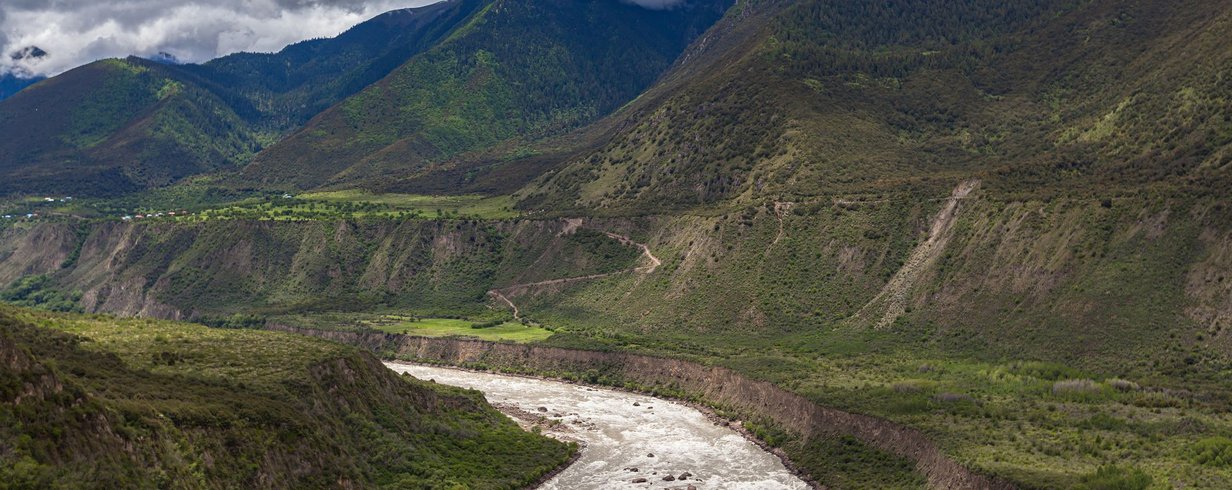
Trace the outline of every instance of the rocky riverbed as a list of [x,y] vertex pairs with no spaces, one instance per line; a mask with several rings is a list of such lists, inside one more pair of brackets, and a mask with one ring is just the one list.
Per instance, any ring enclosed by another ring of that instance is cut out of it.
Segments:
[[546,434],[565,440],[575,441],[583,446],[579,460],[540,487],[546,489],[654,488],[659,489],[807,489],[808,485],[790,472],[778,458],[759,447],[731,428],[713,421],[700,411],[685,405],[648,396],[546,380],[399,363],[386,363],[390,368],[419,378],[482,391],[491,403],[527,427],[538,426]]

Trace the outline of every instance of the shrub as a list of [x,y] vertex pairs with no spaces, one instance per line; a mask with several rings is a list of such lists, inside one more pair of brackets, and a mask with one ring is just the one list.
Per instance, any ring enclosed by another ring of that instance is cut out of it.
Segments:
[[1137,383],[1119,378],[1112,378],[1105,381],[1108,385],[1117,390],[1122,392],[1137,391],[1141,388]]
[[1126,468],[1110,465],[1106,465],[1099,468],[1093,473],[1087,475],[1082,478],[1077,488],[1083,490],[1144,490],[1150,486],[1153,480],[1149,475],[1136,468]]
[[943,392],[934,396],[934,400],[945,403],[953,403],[973,400],[970,396],[964,394],[960,394],[947,392]]
[[1192,449],[1195,462],[1202,465],[1223,468],[1232,467],[1232,439],[1217,436],[1203,439],[1197,442]]
[[1042,362],[1016,362],[1009,366],[1010,372],[1022,376],[1028,376],[1040,379],[1053,381],[1060,380],[1064,378],[1075,378],[1079,374],[1074,370],[1061,364]]
[[501,319],[496,319],[498,320],[494,320],[478,323],[473,323],[471,326],[472,329],[484,329],[496,327],[501,325],[505,323],[505,320]]
[[1058,381],[1053,384],[1052,391],[1053,395],[1089,394],[1098,393],[1101,387],[1095,381],[1088,379],[1069,379],[1067,380]]
[[0,301],[7,302],[20,306],[34,307],[59,312],[80,312],[81,308],[78,304],[82,294],[75,292],[65,292],[57,289],[48,276],[43,275],[21,277],[7,288],[0,291]]

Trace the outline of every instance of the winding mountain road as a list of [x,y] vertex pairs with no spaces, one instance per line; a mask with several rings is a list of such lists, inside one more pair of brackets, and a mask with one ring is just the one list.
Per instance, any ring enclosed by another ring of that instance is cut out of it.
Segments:
[[[600,279],[618,275],[632,273],[649,274],[653,273],[662,265],[662,261],[652,253],[647,245],[636,242],[627,236],[605,231],[599,231],[605,235],[620,242],[625,245],[639,248],[642,252],[643,265],[627,269],[606,273],[586,275],[548,280],[530,283],[516,284],[490,290],[488,294],[497,300],[508,305],[512,311],[515,321],[522,321],[520,309],[509,297],[518,295],[535,288],[553,286]],[[566,232],[574,230],[580,226],[571,220]]]

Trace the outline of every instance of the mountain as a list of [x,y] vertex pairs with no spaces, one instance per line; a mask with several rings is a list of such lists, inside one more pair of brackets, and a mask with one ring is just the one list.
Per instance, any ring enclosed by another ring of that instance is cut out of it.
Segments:
[[[380,81],[321,114],[302,129],[264,151],[243,171],[242,180],[270,186],[318,187],[325,185],[379,185],[386,189],[423,190],[416,178],[445,171],[475,172],[486,166],[498,166],[507,154],[517,155],[526,142],[562,133],[594,121],[631,100],[653,83],[695,37],[722,15],[730,2],[722,0],[694,0],[668,10],[652,10],[612,0],[511,2],[492,1],[438,45],[416,57]],[[454,161],[454,157],[496,148],[498,155],[476,161]],[[436,184],[431,191],[456,186],[454,181]]]
[[264,131],[278,135],[282,132],[299,127],[308,119],[342,99],[361,90],[380,79],[418,53],[434,45],[472,15],[484,2],[477,0],[450,0],[423,7],[391,11],[356,26],[334,38],[312,40],[294,44],[275,54],[241,53],[227,56],[199,65],[184,66],[196,82],[229,101],[238,113]]
[[0,306],[0,418],[6,422],[0,429],[0,476],[12,488],[139,488],[164,486],[198,488],[244,487],[317,488],[337,486],[423,488],[513,488],[525,486],[570,458],[573,447],[526,431],[488,405],[479,394],[396,375],[370,355],[334,344],[268,332],[209,329],[198,325],[53,314]]
[[302,42],[275,54],[236,54],[201,65],[175,65],[135,58],[99,61],[70,71],[0,103],[0,133],[7,134],[0,146],[0,192],[112,195],[167,185],[190,175],[234,169],[250,160],[264,145],[327,106],[378,79],[454,27],[478,5],[474,1],[460,0],[386,13],[335,38]]
[[11,74],[0,75],[0,101],[8,98],[25,88],[42,80],[42,77],[19,77]]
[[[1232,368],[1232,109],[1232,54],[1227,42],[1232,10],[1225,1],[923,1],[742,0],[732,5],[697,3],[655,12],[619,2],[488,2],[385,76],[333,105],[261,152],[229,185],[336,190],[222,204],[186,218],[0,221],[0,283],[4,297],[45,307],[214,321],[237,314],[304,327],[365,332],[389,339],[380,322],[404,317],[515,318],[551,329],[543,345],[560,349],[640,354],[725,368],[818,405],[876,417],[911,428],[953,462],[1021,488],[1223,488],[1232,477],[1229,373]],[[752,417],[744,427],[784,452],[815,481],[832,488],[911,487],[937,471],[937,459],[890,465],[867,450],[868,434],[797,433]],[[226,102],[255,135],[283,126],[258,110]],[[731,380],[711,373],[696,377],[715,386],[698,394],[664,386],[675,397],[705,400]],[[538,373],[602,381],[611,366],[599,363],[590,372]],[[215,87],[201,101],[226,100]],[[639,380],[606,380],[646,388]],[[50,79],[12,99],[40,91]]]
[[[575,129],[632,100],[670,65],[684,48],[724,12],[728,0],[694,0],[670,9],[653,10],[611,0],[517,2],[456,0],[383,14],[334,38],[301,42],[274,54],[239,53],[198,65],[180,65],[137,59],[103,61],[73,70],[16,99],[0,102],[0,132],[18,135],[0,147],[0,192],[112,195],[167,185],[194,174],[232,171],[261,155],[234,181],[239,185],[318,187],[334,182],[368,183],[391,172],[410,180],[458,155],[479,149],[518,154],[518,138],[533,140]],[[468,172],[473,167],[498,166],[503,156],[455,164],[455,172]],[[37,110],[46,120],[30,126],[21,117]],[[111,103],[124,110],[89,109]],[[521,177],[521,183],[535,174],[516,170]],[[176,87],[175,92],[159,92],[163,86]]]
[[753,2],[749,8],[767,17],[764,27],[717,54],[707,67],[681,66],[690,71],[685,82],[661,84],[609,123],[624,128],[597,149],[583,152],[524,192],[526,207],[643,210],[681,209],[723,202],[754,203],[763,199],[801,200],[825,195],[888,192],[929,179],[981,176],[999,191],[1037,195],[1080,192],[1103,193],[1157,183],[1227,183],[1232,141],[1221,105],[1227,102],[1226,71],[1232,57],[1220,42],[1220,30],[1230,15],[1222,6],[1198,3],[1176,10],[1151,2],[1132,4],[1049,2],[1015,5],[989,1],[949,2],[935,5],[906,1],[889,3]]
[[[0,75],[0,100],[5,99],[25,88],[45,78],[31,73],[27,67],[17,66]],[[36,46],[28,46],[8,54],[10,59],[16,62],[37,63],[49,55],[46,51]]]
[[0,143],[0,192],[112,195],[167,184],[190,175],[227,168],[248,159],[261,147],[243,120],[217,96],[183,80],[170,67],[135,58],[124,60],[107,60],[80,67],[32,87],[0,103],[0,131],[6,136]]

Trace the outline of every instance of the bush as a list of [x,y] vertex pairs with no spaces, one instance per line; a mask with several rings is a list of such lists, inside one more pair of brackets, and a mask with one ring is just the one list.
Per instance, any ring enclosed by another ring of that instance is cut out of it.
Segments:
[[1093,473],[1083,477],[1077,488],[1083,490],[1145,490],[1150,486],[1153,480],[1150,476],[1138,469],[1109,465],[1102,466]]
[[1106,379],[1106,383],[1113,388],[1121,392],[1136,391],[1140,390],[1140,386],[1134,382],[1118,378]]
[[1202,465],[1223,468],[1232,467],[1232,439],[1217,436],[1203,439],[1197,442],[1192,449],[1195,462]]
[[1067,395],[1076,394],[1081,395],[1098,393],[1101,389],[1099,384],[1092,380],[1088,379],[1071,379],[1054,382],[1051,392],[1055,395]]
[[61,312],[82,312],[78,302],[81,297],[81,293],[71,292],[67,293],[56,289],[47,275],[25,276],[0,292],[0,301],[8,302],[20,306],[32,307]]
[[501,325],[505,323],[505,320],[501,319],[477,323],[473,323],[471,326],[472,329],[483,329],[496,327]]
[[229,317],[223,318],[201,317],[197,319],[197,322],[214,328],[231,329],[259,329],[265,326],[266,319],[262,317],[254,315],[235,314]]
[[1028,376],[1044,380],[1056,381],[1068,378],[1076,378],[1080,373],[1070,368],[1060,364],[1044,362],[1016,362],[1009,366],[1010,372],[1020,376]]

